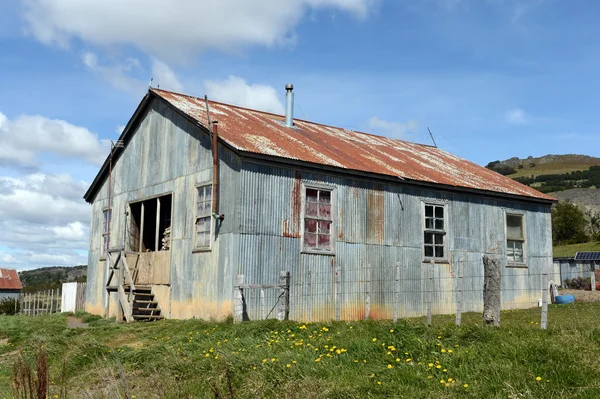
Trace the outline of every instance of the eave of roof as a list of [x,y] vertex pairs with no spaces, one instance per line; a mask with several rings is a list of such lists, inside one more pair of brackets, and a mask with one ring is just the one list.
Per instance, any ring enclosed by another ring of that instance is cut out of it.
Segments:
[[[546,203],[556,202],[554,198],[492,171],[453,155],[436,147],[362,133],[297,119],[293,128],[284,126],[284,116],[258,111],[214,101],[208,101],[211,119],[219,121],[219,137],[222,143],[241,155],[265,157],[282,162],[327,168],[350,174],[365,174],[395,179],[420,185],[445,187],[459,191],[475,192],[507,198]],[[134,127],[152,98],[159,98],[181,114],[205,130],[207,125],[206,104],[204,99],[157,89],[150,89],[136,110],[119,139],[127,142]],[[90,203],[108,172],[109,159],[107,159],[84,197]],[[115,160],[123,149],[116,149],[114,155]]]

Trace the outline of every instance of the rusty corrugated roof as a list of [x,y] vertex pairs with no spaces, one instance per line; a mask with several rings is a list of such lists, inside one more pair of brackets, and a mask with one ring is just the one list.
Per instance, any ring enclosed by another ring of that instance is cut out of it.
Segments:
[[[406,179],[472,189],[482,190],[548,200],[556,199],[499,174],[435,147],[345,129],[297,119],[293,128],[285,127],[285,116],[277,115],[213,101],[209,101],[211,119],[219,122],[218,132],[221,139],[238,150],[325,165],[351,170],[374,173]],[[151,91],[201,124],[207,126],[206,108],[204,99],[157,89]]]
[[0,268],[0,290],[19,290],[23,288],[20,279],[16,270],[12,269],[6,269]]

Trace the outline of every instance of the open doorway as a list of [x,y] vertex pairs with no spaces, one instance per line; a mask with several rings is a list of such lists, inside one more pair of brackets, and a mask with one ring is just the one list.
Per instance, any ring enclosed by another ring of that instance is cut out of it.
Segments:
[[170,249],[171,241],[171,224],[172,194],[166,195],[141,201],[130,203],[130,236],[129,245],[132,252],[144,252],[165,251]]

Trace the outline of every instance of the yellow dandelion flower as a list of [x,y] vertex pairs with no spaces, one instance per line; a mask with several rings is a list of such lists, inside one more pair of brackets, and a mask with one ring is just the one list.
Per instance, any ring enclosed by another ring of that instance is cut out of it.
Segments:
[[442,384],[445,384],[445,380],[441,379],[443,380],[440,380],[441,385]]
[[286,367],[289,368],[291,367],[291,364],[286,364]]
[[267,363],[268,360],[266,358],[262,360],[263,365],[264,364]]
[[440,367],[442,366],[438,364],[436,367],[438,369],[442,368]]
[[392,329],[390,329],[390,333],[393,333],[395,331]]
[[433,363],[429,363],[428,366],[429,367],[433,367],[434,366]]
[[446,353],[446,349],[441,349],[441,353]]
[[336,354],[340,355],[342,352],[340,349],[337,349],[336,352]]
[[539,376],[535,378],[537,380],[535,381],[540,381],[542,378]]
[[454,351],[452,349],[447,349],[449,350],[446,352],[451,353]]
[[392,364],[388,364],[387,368],[390,369],[394,368],[393,367],[393,365]]
[[402,360],[400,358],[396,358],[396,362],[400,362]]
[[412,359],[411,358],[407,358],[406,361],[407,363],[412,361]]
[[375,374],[373,372],[370,376],[370,378],[374,378]]
[[298,362],[295,360],[293,360],[292,363],[295,364]]
[[467,388],[469,385],[465,383],[463,386],[465,388]]
[[383,383],[380,381],[378,381],[377,384],[380,385]]
[[321,357],[320,357],[316,359],[315,358],[315,362],[320,362],[321,361]]
[[372,341],[372,342],[376,342],[377,340],[377,338],[373,338]]

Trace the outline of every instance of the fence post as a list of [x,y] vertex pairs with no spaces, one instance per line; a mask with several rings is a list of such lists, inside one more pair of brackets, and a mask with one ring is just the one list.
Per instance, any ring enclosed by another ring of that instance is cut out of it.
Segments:
[[432,302],[434,282],[434,272],[435,274],[434,262],[435,261],[431,260],[430,265],[431,265],[431,269],[427,291],[427,310],[426,321],[428,325],[431,325],[432,321]]
[[592,269],[590,277],[591,281],[591,291],[596,291],[596,284],[595,271],[593,270]]
[[311,271],[308,271],[308,307],[307,322],[311,322],[312,302],[312,276]]
[[260,294],[261,312],[261,320],[265,320],[266,318],[265,298],[264,293],[264,289],[260,289]]
[[457,304],[456,323],[457,327],[461,325],[461,321],[463,304],[463,288],[464,266],[464,258],[461,257],[459,261],[458,279],[457,286]]
[[542,277],[542,306],[541,325],[540,323],[541,329],[545,330],[547,327],[548,305],[548,276],[545,272]]
[[234,320],[239,322],[243,320],[243,312],[244,308],[243,299],[243,289],[239,286],[244,283],[244,276],[245,275],[241,274],[236,275],[234,290]]
[[371,285],[371,281],[370,264],[367,268],[366,290],[366,294],[365,315],[365,320],[368,320],[370,316],[370,297]]
[[54,297],[54,289],[51,290],[50,299],[50,304],[49,313],[53,313]]
[[335,276],[336,280],[335,285],[335,316],[336,320],[340,320],[341,318],[341,272],[336,264],[335,269],[334,267],[335,272]]
[[501,272],[500,261],[497,259],[492,259],[487,256],[483,256],[484,272],[484,294],[483,292],[484,303],[483,320],[486,325],[500,326],[501,295]]
[[290,309],[289,305],[290,291],[290,271],[281,271],[280,274],[280,283],[282,286],[282,300],[280,300],[280,306],[278,314],[278,320],[289,320],[289,315]]
[[393,322],[396,323],[398,318],[398,305],[399,307],[398,300],[398,287],[399,283],[400,267],[398,263],[396,265],[396,272],[394,284],[394,305]]

